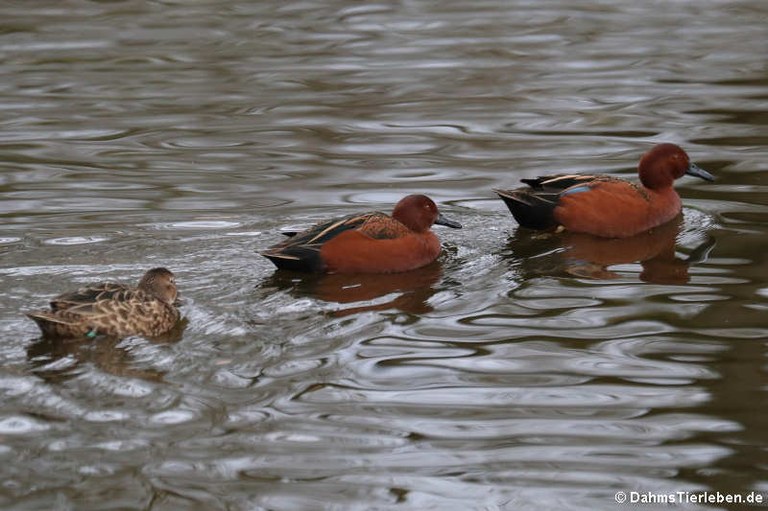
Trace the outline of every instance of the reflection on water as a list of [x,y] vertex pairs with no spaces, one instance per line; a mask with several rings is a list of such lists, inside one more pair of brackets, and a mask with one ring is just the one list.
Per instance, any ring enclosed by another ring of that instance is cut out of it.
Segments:
[[717,242],[713,237],[705,233],[704,239],[685,256],[677,256],[676,243],[683,224],[682,214],[674,220],[647,232],[629,238],[613,239],[601,238],[587,234],[566,232],[560,233],[533,233],[521,228],[508,240],[509,253],[523,261],[524,272],[529,276],[566,274],[581,277],[597,279],[615,279],[622,276],[609,267],[639,263],[642,269],[638,277],[641,281],[659,284],[686,284],[690,281],[689,271],[690,265],[704,263]]
[[[53,339],[42,337],[31,342],[27,348],[27,355],[33,373],[47,381],[54,382],[74,377],[79,373],[78,366],[85,363],[92,364],[100,370],[113,375],[160,381],[164,373],[152,369],[132,368],[133,359],[129,342],[111,336],[100,336],[95,339]],[[179,342],[188,323],[187,319],[181,319],[172,330],[158,337],[149,339],[151,343],[162,344]]]
[[[260,509],[616,509],[615,492],[768,491],[768,414],[763,413],[768,306],[768,224],[765,5],[759,1],[597,2],[456,1],[434,2],[104,2],[44,1],[0,4],[0,153],[0,456],[4,456],[0,508],[16,511],[47,509],[247,510]],[[638,154],[661,141],[677,143],[718,178],[714,183],[678,182],[685,210],[682,220],[629,240],[600,240],[564,233],[541,236],[519,230],[490,189],[536,175],[582,172],[635,176]],[[283,274],[259,255],[287,220],[309,224],[363,210],[386,210],[407,193],[426,193],[466,228],[440,234],[445,250],[436,264],[399,276],[328,276]],[[188,323],[178,337],[160,342],[137,338],[68,343],[39,341],[37,328],[19,312],[63,289],[98,279],[131,280],[138,270],[156,266],[170,267],[178,277]]]
[[427,300],[436,292],[434,285],[440,280],[442,273],[441,262],[435,262],[418,270],[392,274],[309,274],[279,270],[261,284],[261,288],[274,288],[288,291],[297,298],[310,297],[324,301],[346,305],[354,303],[354,307],[346,307],[334,310],[333,314],[338,317],[366,311],[379,311],[394,309],[409,314],[421,314],[433,311]]

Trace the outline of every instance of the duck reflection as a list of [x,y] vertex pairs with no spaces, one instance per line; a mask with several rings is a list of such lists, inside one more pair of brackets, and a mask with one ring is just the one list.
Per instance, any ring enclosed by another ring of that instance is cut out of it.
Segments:
[[[380,311],[394,309],[410,314],[422,314],[434,310],[428,302],[429,298],[436,293],[435,284],[442,278],[442,265],[437,261],[416,270],[399,273],[373,274],[314,274],[281,270],[276,272],[260,286],[271,287],[287,291],[298,297],[310,297],[327,302],[345,305],[359,304],[354,306],[344,307],[333,312],[333,316],[344,316],[367,311]],[[395,295],[384,302],[367,303],[389,295]]]
[[510,241],[510,247],[516,257],[521,258],[525,270],[538,274],[565,273],[569,275],[597,279],[612,279],[620,276],[609,268],[621,264],[639,263],[643,268],[638,278],[645,282],[663,284],[686,284],[689,280],[689,269],[691,265],[704,261],[716,243],[710,235],[687,256],[677,256],[676,251],[676,242],[683,223],[681,214],[673,220],[653,229],[628,238],[602,238],[587,234],[566,232],[542,234],[531,237],[528,231],[517,231]]
[[[63,382],[76,376],[81,372],[77,369],[84,364],[90,364],[105,372],[116,376],[138,378],[150,381],[161,381],[165,373],[154,369],[137,367],[130,346],[120,346],[122,339],[115,336],[99,336],[93,339],[83,338],[70,339],[60,338],[49,338],[43,336],[32,342],[27,349],[27,358],[33,373],[49,382]],[[189,321],[185,318],[178,322],[173,329],[160,336],[145,339],[151,344],[170,344],[179,342]]]

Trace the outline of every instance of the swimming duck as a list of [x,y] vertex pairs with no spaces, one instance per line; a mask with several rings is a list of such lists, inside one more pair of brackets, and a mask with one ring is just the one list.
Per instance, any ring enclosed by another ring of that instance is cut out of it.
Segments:
[[689,157],[683,149],[673,143],[663,143],[655,146],[643,155],[638,166],[640,185],[613,176],[566,174],[546,176],[521,180],[529,186],[508,190],[498,189],[494,190],[505,203],[516,220],[523,227],[543,230],[560,226],[569,231],[611,238],[620,238],[632,236],[672,220],[681,210],[681,199],[673,187],[674,181],[686,174],[710,181],[714,180],[713,176],[690,161]]
[[407,195],[396,204],[391,216],[380,212],[371,212],[347,216],[318,224],[302,232],[288,233],[290,238],[271,247],[262,254],[273,262],[278,268],[298,271],[328,273],[388,273],[408,271],[424,266],[435,260],[441,252],[440,240],[430,229],[433,224],[443,225],[453,228],[461,228],[460,224],[443,216],[430,198],[422,194]]
[[176,307],[177,293],[175,278],[172,272],[165,268],[155,268],[146,272],[135,289],[122,284],[107,282],[84,287],[72,292],[62,294],[52,299],[49,310],[32,311],[25,314],[36,322],[44,336],[65,338],[94,337],[101,335],[123,337],[131,335],[154,337],[170,331],[179,319],[180,313]]

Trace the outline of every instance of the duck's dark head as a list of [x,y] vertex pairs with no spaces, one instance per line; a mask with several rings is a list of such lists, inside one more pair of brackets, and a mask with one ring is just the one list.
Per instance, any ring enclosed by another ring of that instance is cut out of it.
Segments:
[[419,194],[413,194],[405,197],[398,202],[393,210],[392,217],[400,222],[410,229],[415,232],[423,232],[429,230],[433,224],[442,225],[453,228],[461,228],[461,224],[445,217],[440,213],[436,204],[430,198],[425,195]]

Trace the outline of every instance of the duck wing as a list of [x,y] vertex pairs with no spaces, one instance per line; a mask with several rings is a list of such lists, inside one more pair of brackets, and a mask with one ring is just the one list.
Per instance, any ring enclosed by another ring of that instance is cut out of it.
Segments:
[[127,286],[119,283],[104,282],[98,284],[82,287],[75,291],[62,294],[52,299],[50,303],[51,309],[55,311],[67,310],[73,308],[79,308],[101,302],[111,300],[124,300],[131,296],[133,290]]
[[554,217],[554,210],[562,196],[571,193],[586,191],[604,182],[617,180],[617,178],[605,175],[569,174],[558,174],[524,179],[520,180],[528,186],[512,189],[495,189],[494,191],[505,203],[516,220],[521,226],[534,229],[547,229],[555,227],[559,224]]
[[[278,268],[306,271],[323,271],[324,264],[320,256],[320,251],[323,245],[334,238],[347,231],[356,230],[374,239],[385,239],[401,236],[403,230],[407,231],[407,228],[384,213],[378,212],[371,212],[342,217],[318,224],[304,231],[295,233],[290,231],[289,238],[271,247],[261,254],[272,261]],[[401,226],[402,230],[392,227],[392,223]]]
[[558,175],[541,176],[533,178],[520,179],[524,183],[531,189],[536,192],[547,192],[551,193],[560,192],[577,185],[587,185],[593,182],[608,179],[613,179],[608,176],[600,175],[570,174],[556,174]]
[[122,289],[107,293],[99,294],[97,298],[93,300],[85,300],[78,302],[66,302],[67,307],[63,309],[55,309],[53,313],[65,313],[71,317],[76,316],[83,317],[87,317],[94,320],[100,317],[105,317],[119,315],[124,310],[129,316],[131,311],[139,310],[146,304],[151,302],[160,301],[141,290],[123,287]]

